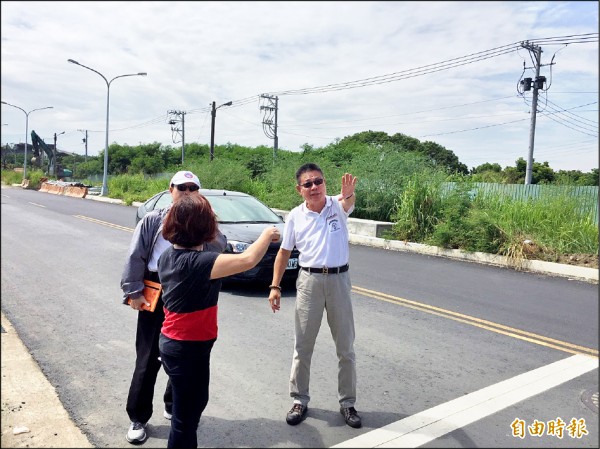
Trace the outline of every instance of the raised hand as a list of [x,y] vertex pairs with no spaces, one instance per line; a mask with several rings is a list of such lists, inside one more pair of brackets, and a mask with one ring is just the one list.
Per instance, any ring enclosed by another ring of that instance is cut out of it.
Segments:
[[355,187],[357,182],[357,178],[349,173],[345,173],[342,177],[341,184],[341,196],[340,200],[343,200],[353,196],[355,192]]

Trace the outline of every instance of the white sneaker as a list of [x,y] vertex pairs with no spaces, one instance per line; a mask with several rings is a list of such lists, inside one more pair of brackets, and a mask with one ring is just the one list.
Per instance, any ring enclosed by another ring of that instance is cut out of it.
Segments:
[[146,428],[148,423],[132,422],[126,436],[127,441],[132,444],[140,444],[146,441],[147,437]]
[[172,414],[167,412],[165,409],[163,412],[164,419],[165,417],[167,420],[171,420],[172,418]]

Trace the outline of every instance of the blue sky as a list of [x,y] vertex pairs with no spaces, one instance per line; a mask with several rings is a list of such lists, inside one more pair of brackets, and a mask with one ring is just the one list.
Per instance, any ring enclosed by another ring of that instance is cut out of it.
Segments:
[[[234,102],[217,110],[214,144],[274,145],[263,128],[262,94],[278,95],[278,148],[297,152],[305,143],[319,148],[351,134],[368,130],[398,133],[439,143],[456,154],[469,168],[488,162],[512,167],[518,157],[528,158],[532,92],[518,93],[519,79],[534,76],[530,54],[518,42],[542,39],[542,75],[547,78],[546,89],[540,92],[535,137],[534,161],[547,161],[554,170],[590,170],[598,167],[598,2],[517,1],[497,2],[66,2],[1,1],[1,99],[27,111],[52,105],[53,109],[32,112],[28,126],[50,144],[58,132],[58,149],[84,154],[83,130],[88,130],[88,154],[95,155],[104,148],[107,86],[98,74],[66,61],[71,58],[102,73],[108,80],[123,74],[147,72],[147,77],[126,77],[110,83],[110,142],[133,145],[156,142],[180,148],[182,135],[171,130],[169,111],[185,111],[185,142],[210,143],[211,127],[210,103]],[[25,141],[25,113],[3,104],[1,145]],[[592,32],[596,39],[583,43],[555,44],[546,38],[588,35]],[[465,58],[499,48],[513,48],[510,52],[470,62]],[[377,84],[376,78],[420,69],[420,74]],[[455,60],[465,64],[438,71],[440,63]],[[359,79],[362,87],[342,88]]]

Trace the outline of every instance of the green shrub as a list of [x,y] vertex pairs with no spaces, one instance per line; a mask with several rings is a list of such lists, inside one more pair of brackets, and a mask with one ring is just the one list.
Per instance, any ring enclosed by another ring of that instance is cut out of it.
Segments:
[[21,172],[17,172],[13,170],[2,170],[1,173],[1,182],[6,185],[18,184],[22,184],[23,176]]
[[139,174],[134,175],[117,175],[108,179],[108,185],[109,197],[113,198],[122,199],[127,205],[131,205],[135,201],[143,202],[155,194],[169,187],[169,179],[164,177],[154,178],[149,177]]
[[413,176],[407,183],[401,195],[397,209],[392,218],[395,222],[392,228],[392,232],[399,240],[403,240],[415,242],[423,242],[428,239],[435,229],[440,219],[442,210],[442,202],[441,183],[434,180],[428,180],[418,176]]
[[506,253],[512,248],[523,246],[523,240],[528,240],[537,247],[542,249],[549,261],[553,260],[560,254],[598,254],[598,227],[591,212],[582,209],[580,203],[576,197],[564,195],[557,196],[551,195],[544,195],[540,198],[524,200],[505,199],[499,207],[498,224],[509,236],[499,252]]

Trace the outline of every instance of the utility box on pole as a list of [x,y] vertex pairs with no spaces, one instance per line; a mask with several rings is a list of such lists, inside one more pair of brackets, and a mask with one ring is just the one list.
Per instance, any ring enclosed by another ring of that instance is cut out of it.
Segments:
[[[539,76],[541,64],[541,47],[524,42],[520,44],[531,52],[532,51],[535,65],[536,75],[534,82],[532,83],[530,78],[526,78],[525,90],[529,90],[528,87],[532,86],[533,90],[531,112],[530,127],[529,142],[529,146],[526,169],[525,185],[531,184],[532,180],[532,174],[533,158],[535,134],[538,97],[538,90],[543,88],[543,82],[545,81],[545,77],[541,77]],[[542,85],[540,87],[540,80]]]
[[[181,141],[182,145],[181,150],[181,164],[183,167],[184,160],[185,138],[185,117],[186,111],[180,111],[172,110],[167,112],[172,115],[182,118],[180,119],[170,119],[168,122],[171,126],[172,133],[181,133]],[[174,126],[180,121],[181,123],[181,129]],[[173,142],[176,143],[175,138],[173,138]]]
[[[266,136],[274,140],[273,153],[273,162],[276,158],[276,154],[278,147],[277,123],[278,113],[278,98],[276,95],[275,97],[264,94],[259,97],[269,100],[269,104],[266,106],[261,106],[260,109],[266,111],[262,122],[264,131]],[[274,116],[274,120],[270,117]]]

